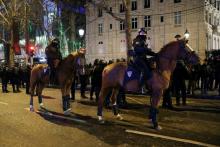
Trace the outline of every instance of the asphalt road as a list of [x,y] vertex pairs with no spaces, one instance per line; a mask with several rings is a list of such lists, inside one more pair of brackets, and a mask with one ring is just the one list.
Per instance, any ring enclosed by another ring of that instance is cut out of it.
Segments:
[[72,108],[73,116],[69,117],[62,116],[61,95],[59,89],[48,88],[44,90],[44,106],[55,115],[53,115],[37,112],[38,108],[37,97],[34,98],[35,108],[36,112],[30,112],[28,108],[29,106],[29,96],[23,92],[17,93],[0,93],[0,147],[36,147],[45,147],[80,146],[84,147],[109,146],[159,146],[165,147],[188,146],[220,146],[220,100],[212,99],[187,99],[187,106],[175,106],[175,110],[169,110],[160,108],[159,118],[159,122],[163,129],[158,131],[152,129],[148,119],[149,101],[149,97],[130,95],[127,96],[128,106],[120,111],[125,120],[121,121],[117,120],[113,115],[111,109],[104,109],[104,116],[106,123],[102,125],[98,123],[96,113],[97,108],[95,102],[87,99],[80,99],[78,92],[76,95],[77,100],[72,103]]

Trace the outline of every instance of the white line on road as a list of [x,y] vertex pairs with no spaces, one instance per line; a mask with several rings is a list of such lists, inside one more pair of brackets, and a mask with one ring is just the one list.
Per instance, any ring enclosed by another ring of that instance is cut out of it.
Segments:
[[145,104],[142,102],[134,99],[134,98],[126,96],[126,98],[127,98],[138,103],[139,104]]
[[8,105],[8,103],[2,102],[0,100],[0,104],[7,105]]
[[156,134],[144,132],[133,130],[126,130],[125,132],[136,134],[148,136],[159,138],[170,140],[176,141],[179,142],[189,143],[191,144],[203,146],[213,147],[217,147],[217,145],[214,145],[201,142],[192,140],[179,138],[175,137],[168,136]]

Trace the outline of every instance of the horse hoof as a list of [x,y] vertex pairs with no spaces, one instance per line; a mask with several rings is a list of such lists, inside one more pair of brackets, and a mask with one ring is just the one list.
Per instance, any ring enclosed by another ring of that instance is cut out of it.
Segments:
[[40,110],[45,110],[45,108],[42,102],[41,104],[40,102],[39,107]]
[[158,131],[162,130],[162,127],[159,125],[155,126],[153,128]]
[[68,109],[64,111],[64,115],[71,115],[71,108]]
[[102,117],[103,116],[98,116],[99,125],[100,124],[104,124],[105,122]]
[[34,112],[34,108],[31,104],[30,106],[30,111],[33,112]]
[[115,117],[119,120],[123,120],[123,117],[119,114]]
[[103,120],[99,120],[99,124],[105,124],[105,121]]

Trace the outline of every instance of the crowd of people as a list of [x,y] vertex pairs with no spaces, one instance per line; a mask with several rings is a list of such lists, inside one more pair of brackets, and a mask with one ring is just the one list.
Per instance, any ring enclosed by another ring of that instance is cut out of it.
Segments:
[[31,67],[30,65],[24,66],[22,66],[16,65],[11,68],[5,65],[4,65],[0,67],[0,76],[2,84],[2,91],[3,93],[7,93],[11,91],[8,90],[8,87],[11,83],[12,89],[13,91],[11,92],[16,93],[21,92],[20,89],[21,88],[26,88],[26,93],[29,94],[29,86]]

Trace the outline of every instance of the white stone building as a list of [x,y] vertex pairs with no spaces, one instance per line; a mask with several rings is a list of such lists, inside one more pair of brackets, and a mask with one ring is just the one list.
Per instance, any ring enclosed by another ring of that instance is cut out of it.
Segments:
[[[152,50],[156,52],[159,51],[162,46],[175,39],[174,37],[177,33],[183,36],[187,28],[190,34],[189,42],[192,47],[199,55],[203,60],[205,57],[205,51],[207,50],[220,49],[220,28],[219,24],[220,18],[220,0],[131,0],[131,13],[132,35],[132,39],[136,36],[139,28],[145,27],[148,31],[148,41]],[[104,59],[106,60],[126,57],[126,40],[124,26],[123,24],[116,20],[96,5],[87,4],[86,9],[86,39],[87,57],[89,62],[93,62],[94,58]],[[121,17],[124,18],[124,14],[122,0],[108,0],[107,5],[112,12]]]

